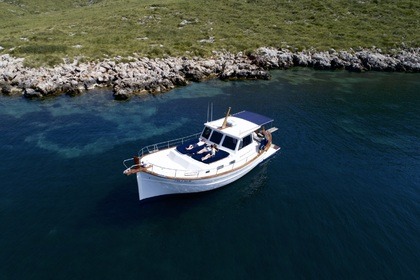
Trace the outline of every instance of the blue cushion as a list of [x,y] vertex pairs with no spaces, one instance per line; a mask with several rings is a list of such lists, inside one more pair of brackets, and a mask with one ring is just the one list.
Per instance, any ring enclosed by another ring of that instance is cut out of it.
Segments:
[[201,159],[211,152],[207,152],[205,153],[192,155],[192,159],[193,158],[204,163],[209,164],[216,161],[220,160],[228,156],[230,154],[227,152],[222,150],[218,150],[215,155],[203,161]]
[[[183,144],[181,144],[176,147],[177,151],[183,154],[193,154],[200,150],[201,146],[198,146],[197,144],[199,141],[199,139],[195,139],[188,141]],[[189,145],[193,145],[194,147],[193,149],[187,150],[187,148]]]

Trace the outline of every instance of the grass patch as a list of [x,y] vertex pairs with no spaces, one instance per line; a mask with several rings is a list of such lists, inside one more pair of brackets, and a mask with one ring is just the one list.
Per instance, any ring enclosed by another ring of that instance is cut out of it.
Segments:
[[25,46],[20,47],[14,51],[14,54],[19,55],[32,54],[36,55],[37,54],[44,54],[42,55],[48,54],[60,52],[58,53],[64,53],[67,49],[67,47],[62,45],[27,45]]
[[53,5],[47,0],[2,0],[0,4],[0,18],[8,20],[0,20],[0,46],[4,48],[1,52],[8,53],[27,58],[32,65],[53,64],[57,56],[76,57],[83,57],[88,60],[99,59],[110,56],[129,56],[135,53],[142,56],[156,57],[171,56],[210,56],[213,50],[225,50],[233,52],[252,50],[262,46],[283,47],[290,46],[297,49],[314,48],[320,50],[376,46],[386,51],[396,47],[419,47],[420,35],[418,31],[420,12],[420,2],[413,0],[401,0],[397,1],[385,0],[293,0],[193,0],[61,0]]

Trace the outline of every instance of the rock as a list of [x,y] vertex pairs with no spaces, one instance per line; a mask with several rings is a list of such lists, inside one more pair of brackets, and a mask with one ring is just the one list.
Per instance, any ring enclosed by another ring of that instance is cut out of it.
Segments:
[[306,52],[300,52],[302,53],[297,53],[293,54],[293,62],[294,66],[299,66],[306,67],[310,65],[311,61],[311,56],[305,53]]
[[266,80],[270,80],[271,78],[271,76],[269,72],[263,71],[259,71],[255,74],[257,74],[256,78]]
[[367,70],[384,71],[395,71],[396,69],[396,62],[391,57],[387,56],[377,53],[373,53],[370,51],[362,51],[357,53],[358,58],[360,59],[363,65]]
[[170,79],[174,85],[179,86],[185,86],[189,83],[187,81],[183,76],[179,75],[174,75],[174,76],[170,78]]
[[293,58],[293,54],[291,52],[287,51],[284,51],[278,55],[278,62],[280,68],[287,69],[294,66]]
[[97,86],[96,79],[92,78],[94,77],[88,77],[90,78],[86,78],[83,82],[83,83],[85,90],[89,90],[93,89]]
[[257,49],[256,53],[254,56],[258,58],[258,65],[262,67],[274,68],[278,67],[278,60],[277,56],[278,54],[278,50],[271,48],[267,48],[263,47],[258,49]]
[[202,66],[208,69],[215,69],[216,67],[216,61],[213,59],[209,59],[211,60],[206,60],[202,62]]
[[35,89],[29,88],[25,88],[23,91],[24,96],[28,98],[42,98],[43,96],[40,92],[33,90]]
[[183,73],[185,73],[185,77],[189,80],[193,81],[194,82],[199,82],[204,80],[205,78],[205,76],[203,72],[196,69],[188,69],[188,70]]
[[236,77],[235,76],[235,69],[233,65],[225,65],[224,69],[223,69],[221,74],[219,76],[220,79],[225,80]]
[[225,66],[222,72],[219,76],[219,78],[223,80],[246,79],[269,79],[270,77],[268,73],[269,72],[267,72],[261,68],[257,67],[252,67],[252,65],[251,65],[243,63],[241,64],[233,64],[225,65]]
[[69,88],[65,91],[66,95],[72,96],[76,96],[81,94],[82,92],[79,88],[75,88],[71,87]]
[[66,84],[63,84],[60,90],[60,92],[64,93],[69,96],[76,96],[82,93],[82,91],[78,85],[76,84],[68,83],[64,83]]
[[397,55],[395,55],[396,60],[397,59],[398,63],[397,68],[401,70],[401,71],[412,72],[420,72],[420,48],[416,48],[418,49],[403,50],[399,51]]
[[43,81],[39,83],[38,83],[35,89],[38,92],[42,95],[44,96],[48,95],[52,95],[56,93],[58,91],[56,87],[51,83],[49,82]]
[[171,80],[167,79],[163,79],[160,83],[161,87],[165,92],[170,90],[174,88],[175,88],[175,86],[172,82]]
[[8,95],[12,96],[17,95],[21,95],[22,93],[22,89],[15,87],[12,86],[10,90],[10,94]]
[[320,52],[322,53],[317,53],[312,56],[312,61],[311,63],[314,68],[320,70],[327,70],[331,69],[331,58],[328,52]]
[[114,99],[119,100],[125,100],[129,99],[131,94],[130,93],[127,89],[124,89],[116,87],[113,92]]
[[13,80],[16,76],[16,74],[12,72],[6,71],[5,71],[2,76],[3,76],[3,79],[7,82],[9,82]]
[[365,71],[365,69],[363,65],[359,62],[354,62],[349,65],[345,67],[345,69],[351,72],[361,72]]
[[331,69],[335,70],[336,69],[344,69],[345,65],[344,61],[339,58],[336,56],[334,56],[331,61],[330,64],[331,62]]
[[5,82],[1,82],[0,80],[0,85],[1,93],[6,95],[10,95],[11,93],[11,87],[12,89],[11,85]]

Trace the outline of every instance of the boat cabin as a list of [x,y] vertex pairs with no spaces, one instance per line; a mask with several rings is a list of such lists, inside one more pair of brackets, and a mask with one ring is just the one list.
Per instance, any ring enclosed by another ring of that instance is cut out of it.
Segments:
[[264,127],[272,124],[273,120],[264,116],[252,112],[242,111],[227,118],[226,126],[223,128],[223,119],[221,119],[205,123],[205,126],[201,134],[201,139],[206,141],[209,144],[215,144],[219,148],[227,151],[231,153],[233,152],[237,152],[244,148],[253,142],[255,134]]
[[[208,122],[204,124],[204,128],[200,135],[200,138],[195,140],[191,143],[184,144],[177,147],[178,151],[204,163],[211,163],[226,157],[230,154],[247,154],[250,152],[255,152],[255,147],[261,143],[256,143],[258,138],[257,133],[267,126],[271,125],[273,120],[264,116],[251,112],[243,111],[238,113],[231,115],[224,119],[220,119]],[[214,152],[213,156],[203,159],[206,154],[210,153],[214,146],[218,152]],[[206,146],[208,150],[205,152]]]

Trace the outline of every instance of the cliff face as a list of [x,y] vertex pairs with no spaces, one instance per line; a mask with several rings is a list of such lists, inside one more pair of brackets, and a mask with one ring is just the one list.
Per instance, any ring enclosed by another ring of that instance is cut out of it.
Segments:
[[396,51],[392,54],[383,54],[380,49],[367,50],[363,49],[359,50],[318,52],[312,51],[293,52],[289,50],[269,48],[260,48],[250,55],[215,52],[212,58],[179,58],[173,57],[162,59],[137,58],[133,57],[128,58],[129,62],[123,62],[121,57],[98,62],[79,63],[78,61],[63,63],[53,68],[28,68],[23,66],[23,59],[11,57],[10,55],[0,55],[0,82],[1,92],[6,95],[23,94],[26,98],[39,97],[62,94],[76,95],[83,91],[98,87],[112,87],[115,99],[126,99],[134,94],[167,92],[177,86],[187,85],[191,81],[201,81],[212,78],[229,79],[270,79],[268,69],[285,69],[296,66],[307,67],[324,70],[344,69],[350,71],[389,71],[420,72],[420,48]]

